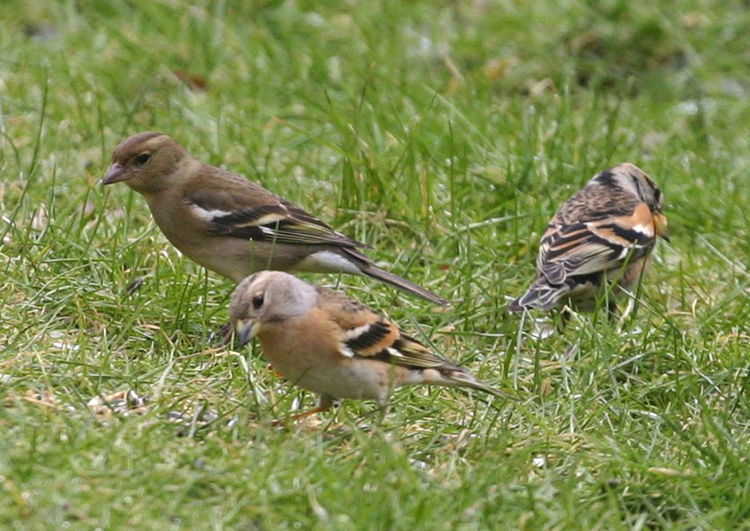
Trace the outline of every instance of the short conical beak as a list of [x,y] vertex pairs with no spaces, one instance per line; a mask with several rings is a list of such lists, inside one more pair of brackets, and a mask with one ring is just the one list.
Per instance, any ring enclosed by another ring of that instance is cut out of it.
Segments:
[[129,178],[126,172],[124,167],[118,163],[114,163],[110,165],[110,166],[106,174],[101,182],[103,186],[104,185],[112,184],[126,180]]
[[260,322],[251,320],[246,321],[242,320],[238,320],[235,324],[235,331],[239,347],[243,346],[259,333],[261,326]]
[[655,213],[654,216],[654,225],[656,234],[664,239],[669,242],[670,240],[668,229],[668,225],[667,218],[661,213]]

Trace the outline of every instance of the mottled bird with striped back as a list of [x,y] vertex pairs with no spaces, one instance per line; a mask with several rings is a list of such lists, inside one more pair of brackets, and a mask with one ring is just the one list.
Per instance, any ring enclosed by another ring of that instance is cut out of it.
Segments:
[[439,356],[413,337],[401,331],[398,326],[379,315],[366,306],[336,291],[311,284],[286,273],[277,271],[263,271],[246,278],[237,287],[230,305],[231,320],[240,346],[255,336],[259,338],[263,355],[277,372],[292,383],[320,395],[319,406],[303,415],[325,410],[337,399],[374,399],[381,405],[387,404],[391,390],[400,386],[422,384],[473,389],[501,397],[508,397],[503,392],[475,378],[471,373]]
[[[547,310],[568,305],[580,311],[593,311],[601,299],[606,299],[610,316],[616,316],[616,301],[635,287],[650,263],[657,236],[668,239],[667,222],[663,212],[664,198],[659,188],[651,177],[631,163],[623,163],[598,174],[581,190],[563,203],[549,223],[542,238],[537,263],[537,278],[525,294],[512,302],[508,309],[515,312],[531,309]],[[616,283],[608,294],[603,291],[609,283]]]
[[145,197],[154,219],[169,241],[184,254],[206,268],[238,282],[253,272],[267,269],[321,273],[345,273],[371,277],[437,304],[447,304],[446,300],[426,289],[378,267],[361,250],[365,245],[342,234],[307,212],[241,176],[203,162],[191,156],[181,144],[164,133],[144,132],[127,138],[116,147],[109,170],[101,182],[105,185],[122,182]]

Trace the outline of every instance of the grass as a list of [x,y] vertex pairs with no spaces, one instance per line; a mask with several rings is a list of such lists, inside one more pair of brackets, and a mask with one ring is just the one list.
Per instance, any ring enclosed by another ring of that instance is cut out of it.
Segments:
[[[648,1],[376,2],[67,1],[6,0],[0,25],[0,237],[0,529],[572,529],[750,529],[750,272],[750,157],[746,38],[750,17],[740,1],[684,0],[666,5]],[[371,245],[377,261],[455,301],[449,314],[365,279],[310,277],[342,288],[430,340],[435,348],[520,397],[519,403],[484,402],[478,395],[422,388],[399,391],[383,424],[375,423],[374,404],[350,402],[317,422],[273,428],[271,422],[315,400],[274,377],[257,353],[221,348],[214,333],[225,320],[232,286],[181,257],[155,228],[144,201],[123,187],[97,186],[115,144],[130,133],[153,129],[168,132],[205,160],[247,175]],[[530,323],[503,309],[532,279],[539,236],[555,207],[599,170],[623,161],[635,162],[656,178],[666,197],[673,243],[658,246],[654,267],[644,281],[637,316],[614,326],[599,315],[575,317],[563,334],[535,340]],[[104,397],[130,391],[135,394],[105,406]]]

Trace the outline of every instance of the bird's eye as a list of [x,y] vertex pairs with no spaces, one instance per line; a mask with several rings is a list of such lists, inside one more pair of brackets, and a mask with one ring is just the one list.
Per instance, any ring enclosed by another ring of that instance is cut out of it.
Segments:
[[138,165],[142,165],[146,163],[147,163],[151,156],[151,154],[147,152],[144,152],[136,157],[136,161]]
[[264,303],[264,299],[263,295],[256,295],[252,300],[252,304],[254,308],[254,309],[258,310],[262,307]]

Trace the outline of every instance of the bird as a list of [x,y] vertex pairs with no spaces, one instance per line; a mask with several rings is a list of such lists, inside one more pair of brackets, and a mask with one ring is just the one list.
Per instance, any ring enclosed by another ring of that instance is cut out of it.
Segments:
[[506,399],[509,395],[477,379],[469,372],[434,353],[418,340],[402,331],[396,324],[381,316],[365,305],[331,289],[309,283],[285,272],[275,271],[261,271],[246,278],[237,286],[230,304],[231,321],[238,344],[242,347],[257,335],[259,339],[263,356],[279,374],[292,383],[320,396],[318,406],[294,417],[301,417],[324,411],[341,399],[374,400],[385,410],[392,389],[403,386],[420,384],[473,389]]
[[[605,299],[610,319],[617,317],[617,300],[633,290],[649,266],[658,235],[669,242],[668,225],[664,212],[664,196],[653,179],[634,164],[626,162],[598,173],[579,191],[562,204],[550,221],[542,237],[537,262],[537,277],[525,294],[511,302],[508,308],[512,313],[532,309],[548,310],[567,306],[586,313],[592,311]],[[609,292],[607,286],[612,283],[616,284]]]
[[181,144],[166,134],[155,132],[143,132],[126,138],[115,148],[109,168],[101,182],[106,185],[122,182],[145,198],[155,221],[169,241],[186,256],[204,267],[236,282],[257,271],[267,269],[319,273],[346,273],[374,278],[439,305],[447,305],[448,301],[432,292],[377,266],[360,249],[368,246],[336,231],[322,221],[286,200],[241,176],[201,161],[191,156]]

